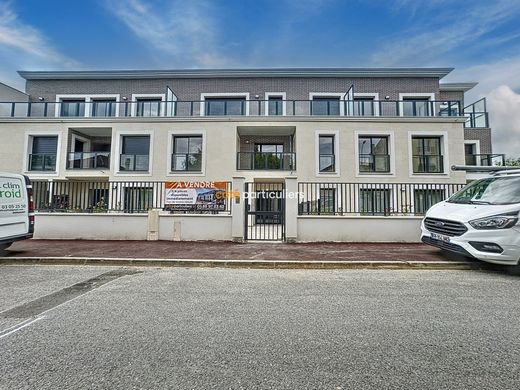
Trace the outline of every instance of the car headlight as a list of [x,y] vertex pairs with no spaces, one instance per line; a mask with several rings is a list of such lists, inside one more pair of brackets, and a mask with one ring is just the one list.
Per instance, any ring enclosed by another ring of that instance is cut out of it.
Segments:
[[468,222],[473,228],[478,229],[505,229],[510,228],[517,224],[519,217],[518,212],[509,213],[477,219]]

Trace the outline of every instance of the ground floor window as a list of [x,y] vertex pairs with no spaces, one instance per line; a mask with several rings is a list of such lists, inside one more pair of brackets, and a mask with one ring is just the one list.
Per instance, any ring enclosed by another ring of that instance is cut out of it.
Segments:
[[124,208],[123,206],[125,212],[132,212],[147,211],[153,207],[153,188],[149,187],[129,187],[125,188],[124,195]]
[[362,214],[371,215],[386,215],[390,213],[390,190],[384,189],[360,189],[359,198],[360,206],[360,210]]
[[319,212],[323,214],[334,214],[335,212],[336,194],[335,189],[327,188],[321,188],[320,191],[319,208]]
[[434,189],[418,189],[414,191],[415,214],[425,214],[428,209],[435,204],[440,202],[445,199],[445,194],[444,190]]

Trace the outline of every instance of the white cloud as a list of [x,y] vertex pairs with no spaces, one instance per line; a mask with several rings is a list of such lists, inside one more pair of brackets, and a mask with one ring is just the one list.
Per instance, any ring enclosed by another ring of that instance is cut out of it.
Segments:
[[[495,30],[505,23],[517,19],[520,13],[520,2],[512,2],[508,0],[498,0],[491,3],[487,1],[475,1],[465,7],[462,13],[458,2],[448,2],[441,0],[434,1],[428,5],[429,11],[425,13],[417,12],[416,7],[425,3],[415,0],[400,0],[397,4],[399,10],[409,8],[408,10],[414,17],[411,27],[398,33],[382,36],[381,43],[378,51],[372,56],[372,62],[377,65],[390,66],[431,65],[445,62],[446,54],[461,51],[477,52],[484,46],[490,46],[501,43],[494,37],[488,37],[489,33]],[[513,32],[510,36],[501,36],[502,42],[513,39],[517,36],[517,32]]]
[[73,68],[78,66],[77,62],[65,55],[59,52],[40,31],[29,25],[21,21],[9,2],[4,3],[0,3],[0,60],[2,64],[2,70],[0,73],[0,80],[19,88],[23,88],[23,81],[17,76],[16,71],[22,68],[26,69],[35,68],[39,69],[68,68]]
[[487,98],[488,111],[490,112],[493,130],[493,144],[494,152],[499,153],[505,153],[508,157],[520,158],[520,95],[507,86],[503,85],[490,92]]
[[130,0],[126,2],[118,1],[109,1],[106,5],[108,10],[127,26],[135,35],[152,47],[160,51],[162,55],[163,63],[167,60],[174,66],[222,67],[229,62],[224,56],[219,53],[215,40],[217,33],[212,15],[213,10],[211,3],[205,0],[195,1],[167,1],[163,7],[151,7],[146,3],[140,0]]

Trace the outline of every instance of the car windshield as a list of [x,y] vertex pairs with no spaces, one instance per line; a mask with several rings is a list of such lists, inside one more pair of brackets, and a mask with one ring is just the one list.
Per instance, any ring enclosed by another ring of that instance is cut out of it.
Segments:
[[503,176],[499,177],[495,177],[478,180],[471,183],[449,198],[448,202],[453,203],[476,204],[486,204],[499,205],[520,203],[520,176]]

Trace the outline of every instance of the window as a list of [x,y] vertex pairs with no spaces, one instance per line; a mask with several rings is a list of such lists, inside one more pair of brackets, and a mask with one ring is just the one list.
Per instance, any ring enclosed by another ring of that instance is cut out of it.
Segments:
[[205,97],[205,115],[208,116],[238,115],[246,115],[246,98],[244,97],[231,98],[223,97]]
[[31,152],[29,155],[29,171],[56,171],[56,161],[58,137],[56,136],[32,136],[32,145]]
[[62,99],[60,104],[61,104],[60,116],[67,117],[81,117],[85,116],[85,99]]
[[319,212],[325,214],[335,214],[335,189],[327,188],[320,188],[319,208]]
[[173,136],[173,142],[172,171],[202,171],[202,136]]
[[415,214],[425,214],[428,209],[435,204],[440,202],[444,200],[445,198],[444,190],[434,189],[418,189],[414,191]]
[[355,116],[375,116],[374,103],[374,97],[354,97],[353,106],[354,104],[353,111]]
[[92,117],[108,117],[115,116],[116,112],[116,104],[117,104],[115,99],[92,99]]
[[444,173],[443,158],[441,151],[441,137],[412,137],[412,148],[413,170],[414,173]]
[[319,172],[335,172],[335,139],[334,135],[319,135]]
[[284,159],[284,144],[279,144],[255,143],[254,164],[254,169],[283,169]]
[[122,136],[122,143],[120,159],[120,171],[149,171],[149,158],[150,136]]
[[267,101],[268,106],[267,110],[267,114],[270,115],[284,115],[284,101],[283,96],[268,96]]
[[126,187],[124,193],[124,212],[136,212],[141,211],[143,212],[153,208],[153,188],[149,187]]
[[411,117],[420,116],[433,116],[433,106],[431,101],[430,103],[430,98],[426,97],[403,97],[402,108],[403,106],[403,115]]
[[473,166],[477,165],[476,144],[465,144],[465,164],[468,165]]
[[316,97],[316,96],[312,98],[311,107],[311,115],[323,115],[321,116],[336,115],[336,116],[340,115],[340,97]]
[[374,136],[360,136],[358,140],[359,162],[359,172],[376,172],[385,173],[390,172],[390,157],[388,153],[388,137]]
[[162,103],[162,99],[158,98],[137,98],[135,103],[136,105],[136,116],[149,117],[156,117],[162,115],[161,108]]
[[386,215],[390,213],[390,190],[384,189],[360,189],[360,210],[362,214],[375,215]]

